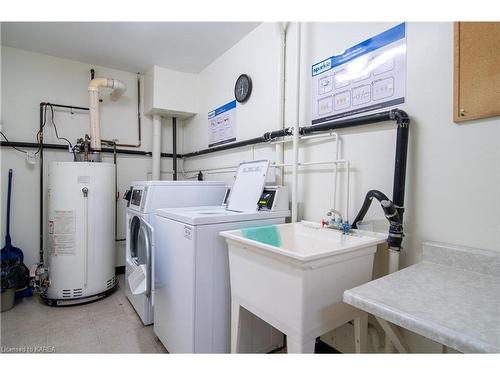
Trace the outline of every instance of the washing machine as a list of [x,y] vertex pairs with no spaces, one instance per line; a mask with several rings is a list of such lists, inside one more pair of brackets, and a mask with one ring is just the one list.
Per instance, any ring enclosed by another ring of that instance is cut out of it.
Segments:
[[[265,189],[262,173],[267,170],[266,164],[243,163],[239,169],[229,197],[228,206],[189,207],[170,209],[158,209],[154,217],[156,246],[154,268],[155,275],[154,332],[170,353],[230,353],[230,337],[231,303],[228,256],[226,241],[218,234],[222,231],[284,223],[289,214],[288,207],[288,199],[282,199],[287,191],[278,189]],[[283,335],[278,331],[259,318],[248,312],[248,316],[243,318],[252,334],[247,342],[242,342],[240,346],[243,352],[268,352],[283,345]],[[285,204],[274,204],[281,201]]]
[[[126,267],[125,274],[126,296],[145,325],[153,324],[154,282],[154,227],[151,222],[156,209],[167,207],[181,207],[185,206],[219,204],[223,201],[227,189],[223,182],[196,181],[138,181],[132,183],[128,196],[126,246]],[[142,279],[142,283],[137,283],[138,278]]]

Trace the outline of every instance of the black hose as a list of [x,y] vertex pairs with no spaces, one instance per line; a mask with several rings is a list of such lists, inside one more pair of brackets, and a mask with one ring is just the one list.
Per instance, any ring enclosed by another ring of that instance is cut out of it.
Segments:
[[362,206],[356,217],[353,222],[353,228],[356,228],[358,222],[362,221],[370,207],[373,198],[375,198],[380,202],[387,200],[388,201],[389,199],[385,194],[377,190],[370,190],[366,195]]
[[366,195],[363,204],[354,221],[352,227],[357,229],[357,223],[363,220],[372,202],[373,198],[377,199],[381,204],[384,214],[390,225],[388,238],[387,240],[391,249],[399,251],[401,250],[401,245],[404,235],[403,233],[402,218],[399,213],[399,208],[383,193],[377,190],[370,190]]

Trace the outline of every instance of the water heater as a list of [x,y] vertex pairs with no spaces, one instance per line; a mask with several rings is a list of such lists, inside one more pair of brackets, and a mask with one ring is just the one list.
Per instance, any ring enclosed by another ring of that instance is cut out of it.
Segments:
[[104,297],[116,290],[114,238],[114,206],[115,202],[114,181],[114,165],[110,163],[82,162],[52,162],[49,167],[48,216],[48,252],[45,257],[49,276],[48,288],[41,297],[50,305],[67,305],[84,303]]

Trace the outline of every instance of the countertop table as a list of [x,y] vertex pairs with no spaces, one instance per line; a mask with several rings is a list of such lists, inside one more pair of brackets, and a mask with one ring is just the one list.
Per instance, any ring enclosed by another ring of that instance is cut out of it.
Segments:
[[475,352],[500,353],[500,251],[481,250],[438,243],[425,242],[423,246],[423,261],[417,264],[344,292],[344,302],[375,316],[400,352],[405,352],[409,348],[397,341],[401,338],[388,322],[414,332],[443,345],[465,353]]

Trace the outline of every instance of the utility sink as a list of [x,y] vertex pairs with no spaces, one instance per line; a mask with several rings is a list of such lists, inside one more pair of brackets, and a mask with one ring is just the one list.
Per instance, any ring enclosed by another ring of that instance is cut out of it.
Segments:
[[239,330],[239,313],[241,306],[256,315],[287,335],[288,352],[313,352],[315,338],[357,317],[365,313],[341,302],[344,291],[368,282],[372,279],[373,260],[377,245],[386,241],[387,235],[378,233],[355,230],[346,235],[334,229],[322,228],[316,223],[302,222],[221,232],[228,244],[232,305],[232,351],[238,352],[238,344],[246,333]]
[[253,251],[264,253],[268,252],[269,257],[275,255],[282,257],[284,261],[293,261],[294,263],[309,264],[311,261],[335,257],[353,252],[359,255],[359,251],[386,241],[387,235],[381,233],[353,230],[349,234],[345,235],[340,231],[333,229],[323,228],[318,224],[304,221],[299,223],[276,225],[221,232],[221,235],[227,239],[228,243],[244,245],[248,250],[251,246]]

